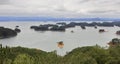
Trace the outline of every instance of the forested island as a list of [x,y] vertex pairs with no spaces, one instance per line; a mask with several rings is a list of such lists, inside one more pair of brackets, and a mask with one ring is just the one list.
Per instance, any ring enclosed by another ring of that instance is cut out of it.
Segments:
[[[9,46],[3,47],[1,44],[0,47],[0,64],[120,64],[120,46],[118,45],[114,46],[110,46],[110,47],[106,49],[106,48],[98,46],[99,45],[91,46],[79,47],[74,49],[70,52],[67,52],[65,56],[61,56],[56,54],[57,51],[47,52],[37,49],[33,49],[21,47],[20,46],[18,47],[7,47]],[[120,44],[120,39],[115,39],[117,38],[113,39],[113,40],[109,42],[118,43]]]
[[38,26],[34,26],[34,25],[29,28],[36,30],[34,31],[64,31],[68,28],[75,27],[75,26],[79,26],[83,29],[87,29],[84,27],[94,27],[96,30],[97,26],[102,27],[100,26],[105,27],[112,27],[116,26],[120,27],[120,22],[119,21],[115,21],[113,22],[93,22],[89,23],[85,22],[72,22],[68,23],[64,22],[59,22],[55,24],[45,24],[41,25],[41,24]]
[[8,38],[17,36],[17,32],[14,30],[9,28],[1,27],[0,28],[0,39]]

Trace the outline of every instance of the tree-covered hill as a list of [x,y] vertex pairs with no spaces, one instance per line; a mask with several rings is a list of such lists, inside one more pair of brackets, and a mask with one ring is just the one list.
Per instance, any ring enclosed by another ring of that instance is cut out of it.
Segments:
[[105,49],[97,45],[96,46],[92,46],[80,47],[75,49],[68,53],[64,56],[60,56],[56,54],[56,51],[51,52],[47,52],[40,50],[36,49],[32,49],[21,47],[11,47],[5,46],[7,47],[2,47],[2,45],[0,45],[0,64],[120,64],[120,46],[110,47],[107,49]]

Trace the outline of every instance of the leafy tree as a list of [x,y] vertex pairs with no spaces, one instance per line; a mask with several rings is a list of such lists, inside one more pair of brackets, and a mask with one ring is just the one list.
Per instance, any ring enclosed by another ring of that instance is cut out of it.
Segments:
[[83,53],[73,53],[71,56],[71,54],[64,57],[64,60],[65,64],[97,64],[96,60],[93,58]]
[[105,64],[120,64],[120,58],[111,57]]
[[15,59],[13,62],[13,64],[34,64],[34,60],[33,57],[30,56],[26,54],[19,54]]
[[5,60],[4,58],[3,64],[11,64],[12,62],[12,60],[7,58]]

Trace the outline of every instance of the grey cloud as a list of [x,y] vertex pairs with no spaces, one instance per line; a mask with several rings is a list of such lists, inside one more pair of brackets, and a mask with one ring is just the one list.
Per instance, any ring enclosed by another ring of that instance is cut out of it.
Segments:
[[0,0],[0,5],[2,5],[9,4],[9,0]]
[[120,2],[116,2],[116,3],[113,4],[116,5],[120,7]]
[[90,11],[87,13],[92,13],[93,15],[93,13],[97,14],[98,12],[98,14],[111,13],[115,13],[113,14],[117,13],[117,10],[92,10],[94,11]]
[[90,1],[92,0],[80,0],[79,3],[85,3]]
[[68,11],[64,6],[60,6],[62,7],[59,7],[53,10],[57,11],[64,12]]
[[[59,15],[64,16],[78,16],[82,14],[85,16],[87,15],[90,14],[88,15],[93,15],[93,14],[97,16],[97,15],[101,14],[99,15],[104,15],[109,16],[111,14],[116,15],[120,14],[120,0],[113,0],[115,1],[111,0],[63,0],[65,1],[61,0],[56,0],[58,1],[54,0],[0,0],[0,15],[42,15],[61,16]],[[85,13],[86,15],[84,15]],[[6,6],[3,6],[4,5]]]

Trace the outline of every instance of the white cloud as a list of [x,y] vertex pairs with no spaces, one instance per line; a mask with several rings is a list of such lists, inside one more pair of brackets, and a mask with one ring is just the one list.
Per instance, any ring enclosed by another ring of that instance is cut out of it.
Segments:
[[27,15],[31,15],[46,16],[51,16],[64,17],[62,16],[69,17],[80,17],[85,16],[83,17],[90,16],[101,16],[116,17],[120,17],[120,0],[113,0],[115,1],[111,0],[0,0],[0,15],[24,15],[22,16]]

